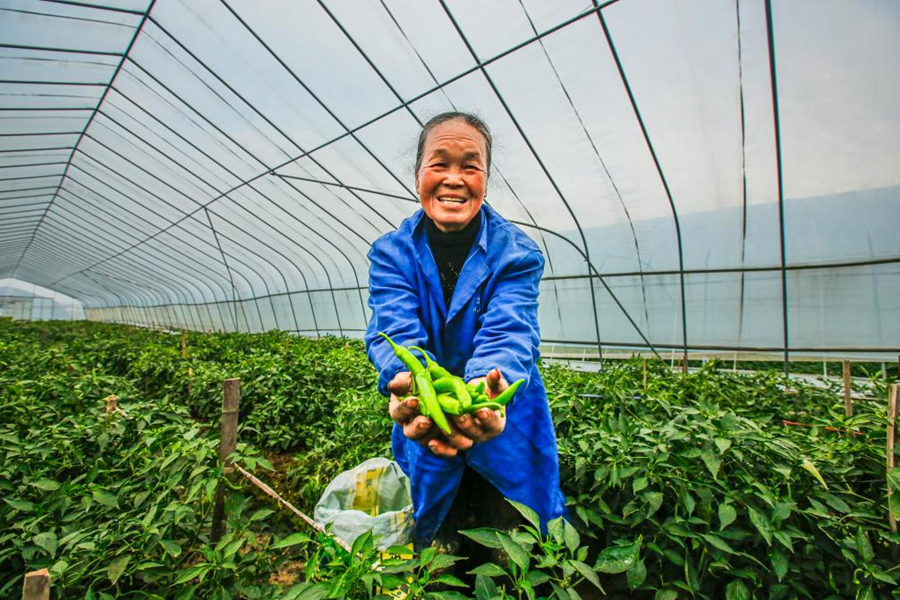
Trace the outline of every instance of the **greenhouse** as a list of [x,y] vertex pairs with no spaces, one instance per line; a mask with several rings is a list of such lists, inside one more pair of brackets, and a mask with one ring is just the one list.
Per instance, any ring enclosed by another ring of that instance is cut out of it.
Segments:
[[894,448],[900,329],[900,4],[892,0],[553,0],[464,1],[0,0],[0,592],[3,598],[379,598],[446,600],[624,598],[895,598],[900,587],[900,476]]

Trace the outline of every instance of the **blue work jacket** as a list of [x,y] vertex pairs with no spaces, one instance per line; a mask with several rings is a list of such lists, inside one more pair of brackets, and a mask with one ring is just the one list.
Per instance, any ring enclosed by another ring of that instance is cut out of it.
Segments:
[[467,464],[505,495],[534,509],[544,523],[565,513],[565,498],[560,490],[557,445],[544,385],[536,366],[540,336],[537,315],[538,288],[545,261],[533,240],[490,208],[483,204],[481,228],[459,276],[450,304],[445,305],[438,269],[428,243],[421,210],[403,221],[398,229],[376,240],[370,251],[369,305],[373,311],[365,337],[368,357],[379,373],[378,390],[388,397],[387,385],[397,373],[407,370],[377,332],[385,332],[402,346],[417,345],[430,351],[439,364],[468,381],[483,376],[497,366],[508,382],[526,379],[508,408],[506,428],[499,436],[448,459],[433,454],[427,447],[406,438],[396,423],[392,435],[394,458],[410,478],[416,522],[416,544],[423,545],[430,543],[450,509]]

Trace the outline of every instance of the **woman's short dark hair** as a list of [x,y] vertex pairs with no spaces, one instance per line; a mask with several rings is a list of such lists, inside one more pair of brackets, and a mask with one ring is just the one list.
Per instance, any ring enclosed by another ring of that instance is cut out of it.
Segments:
[[492,142],[492,136],[489,128],[483,120],[474,114],[457,111],[448,111],[436,115],[430,118],[423,126],[418,138],[415,168],[416,176],[421,167],[426,139],[429,133],[436,127],[441,124],[458,119],[463,121],[474,128],[481,133],[485,140],[486,146],[486,164],[487,174],[489,177],[491,164]]

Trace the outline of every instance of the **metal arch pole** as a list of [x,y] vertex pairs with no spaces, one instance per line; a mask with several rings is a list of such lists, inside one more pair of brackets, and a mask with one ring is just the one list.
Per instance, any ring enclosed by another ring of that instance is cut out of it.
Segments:
[[[139,136],[127,127],[115,120],[105,113],[101,113],[105,118],[109,119],[119,127],[133,136],[175,165],[176,165],[209,187],[214,191],[219,193],[215,186],[193,171],[189,169],[155,146]],[[269,264],[277,272],[284,282],[286,291],[289,287],[287,281],[280,269],[273,263],[260,255],[261,259]],[[247,264],[242,262],[258,276],[265,286],[269,297],[271,294],[266,279],[258,272]],[[301,269],[291,260],[285,256],[285,258],[301,275],[305,279]],[[250,248],[235,240],[232,240],[235,244],[251,253]],[[281,327],[278,323],[278,316],[273,303],[272,308],[274,317],[276,321],[276,327]],[[258,241],[262,241],[248,232],[245,232],[252,238]],[[108,150],[120,156],[119,154],[102,144]],[[296,316],[292,314],[292,316],[295,320],[295,326],[297,325],[296,320]],[[260,321],[262,326],[262,319],[260,313]],[[257,303],[257,310],[259,313],[258,301]],[[250,285],[251,289],[254,286]],[[293,305],[291,301],[292,310]]]
[[[467,69],[431,88],[420,93],[406,101],[401,105],[388,110],[353,128],[348,132],[339,135],[282,163],[241,181],[226,193],[232,192],[245,186],[254,181],[263,177],[272,171],[297,161],[312,153],[331,145],[350,135],[350,133],[358,131],[389,116],[407,106],[412,104],[484,67],[509,55],[535,42],[594,14],[597,9],[592,9],[564,21],[493,56],[485,60],[478,66]],[[162,230],[133,245],[130,250],[160,235]],[[619,0],[607,0],[600,9],[615,3]],[[217,196],[206,203],[208,205],[219,199]],[[54,149],[71,150],[71,147],[60,147]],[[55,148],[44,148],[40,151],[47,151]],[[199,208],[194,210],[191,214],[199,212]],[[77,272],[71,274],[67,277],[76,276]],[[182,221],[186,216],[175,223]],[[173,224],[166,227],[170,228]]]
[[782,312],[784,356],[784,375],[790,375],[789,350],[789,331],[786,268],[786,256],[785,233],[782,150],[777,84],[777,77],[774,41],[774,33],[771,0],[765,0],[768,50],[772,96],[773,116],[775,136],[776,162],[778,194],[780,251],[782,292]]
[[[115,53],[120,59],[109,81],[90,116],[81,131],[79,137],[72,148],[68,158],[66,167],[54,194],[41,220],[41,224],[52,207],[59,190],[64,182],[73,157],[104,100],[115,80],[120,72],[125,61],[135,44],[157,0],[150,0],[148,7],[142,14],[141,19],[128,45],[123,53]],[[14,277],[31,244],[30,241],[23,251],[12,273]],[[40,227],[40,222],[35,230],[32,240]],[[109,54],[111,53],[91,52],[93,54]]]
[[[98,143],[108,151],[125,160],[148,175],[187,199],[195,202],[194,200],[179,190],[137,164],[113,150],[95,138],[91,137],[92,140]],[[270,264],[275,271],[279,273],[283,280],[287,290],[287,282],[280,270],[276,265],[247,246],[235,240],[232,240],[235,244],[248,252],[248,253],[257,255],[261,260]],[[165,157],[174,164],[178,164],[176,161],[150,143],[136,135],[131,130],[116,122],[117,125],[127,132],[141,140],[145,144],[161,155]],[[268,246],[264,241],[243,228],[226,219],[217,213],[219,218],[224,220],[244,233],[249,237],[262,244]],[[165,202],[165,200],[129,179],[119,174],[118,176],[124,179],[155,198],[159,199],[160,201]],[[192,171],[180,165],[186,171],[211,188],[215,191],[218,191],[215,187]],[[285,259],[290,264],[300,273],[305,283],[305,276],[300,268],[289,258],[281,254]],[[251,267],[248,267],[257,274],[261,281],[265,282],[265,278]],[[103,164],[97,160],[88,155],[82,150],[81,152],[99,164]],[[196,215],[193,213],[188,213],[186,218],[192,218],[196,219]],[[316,258],[315,255],[307,251],[307,253]],[[248,211],[252,216],[257,217],[252,212]],[[258,301],[256,304],[258,313],[259,311]],[[163,164],[158,159],[154,158],[154,160]],[[180,227],[180,221],[175,224]],[[237,261],[247,266],[243,261]],[[248,286],[253,289],[248,280]],[[313,316],[314,323],[316,320],[314,314]],[[208,208],[209,203],[203,207]],[[302,246],[297,246],[306,251]],[[105,117],[109,118],[105,113],[104,114]],[[249,328],[249,321],[248,323],[248,330]]]
[[[241,179],[234,173],[200,148],[166,124],[142,106],[134,101],[120,90],[114,89],[117,93],[145,114],[174,135],[189,145],[209,160],[213,162],[224,171],[236,179]],[[296,312],[292,298],[288,295],[288,301],[291,308],[291,316],[296,329],[300,329],[297,321]],[[286,279],[279,269],[276,269],[282,278],[286,291],[289,287]],[[288,262],[292,264],[300,273],[305,285],[306,281],[301,269],[290,260]],[[104,112],[102,114],[115,122],[117,122]],[[335,230],[336,234],[343,236]],[[276,325],[277,323],[277,311],[276,313]],[[315,323],[315,318],[313,313],[313,320]],[[257,191],[265,198],[266,196]],[[114,104],[110,105],[117,108]]]
[[658,159],[629,83],[602,11],[596,0],[592,0],[605,37],[618,70],[635,115],[663,186],[671,209],[675,226],[678,252],[683,340],[683,358],[686,365],[688,356],[688,334],[686,312],[686,299],[684,273],[683,245],[678,215],[670,189]]
[[[492,79],[446,4],[444,0],[439,0],[444,11],[482,73],[516,129],[569,213],[573,220],[581,238],[586,259],[589,263],[590,259],[589,247],[580,223],[564,195],[523,129]],[[592,302],[592,308],[599,359],[602,367],[603,360],[602,345],[600,333],[599,318],[597,311],[596,295],[592,281],[590,287]]]
[[[143,217],[131,211],[120,204],[112,201],[89,186],[74,178],[70,177],[70,181],[76,183],[95,195],[109,202],[131,215],[138,220],[152,225]],[[80,195],[75,193],[65,187],[62,191],[74,196],[79,199],[80,203],[89,205],[104,213],[110,215],[115,220],[116,216],[109,213],[103,208],[92,203]],[[210,279],[218,286],[224,297],[228,295],[225,290],[214,277]],[[182,240],[170,232],[165,232],[179,244],[186,244]],[[210,292],[212,300],[216,300],[216,295],[210,286]],[[167,259],[158,259],[164,264],[171,264]],[[207,303],[201,290],[200,296],[203,303]],[[176,263],[182,262],[173,256],[172,261]],[[204,253],[202,254],[214,260],[218,260],[213,257]],[[83,171],[88,175],[94,177],[89,172]],[[205,265],[200,265],[208,269],[210,268]],[[200,276],[198,271],[196,276]],[[129,196],[125,195],[126,199]]]
[[[106,211],[99,207],[97,207],[90,202],[71,191],[67,189],[61,190],[67,194],[71,194],[77,198],[83,203],[96,208],[106,214],[110,214],[106,212]],[[112,231],[115,231],[114,223],[110,223],[101,217],[89,211],[84,211],[90,215],[94,218],[102,221],[111,227],[113,227]],[[154,264],[152,262],[147,254],[144,254],[148,263],[149,264],[153,264],[154,267],[158,267],[162,268],[161,264],[169,264],[167,260],[160,260],[160,264]],[[201,290],[200,296],[201,300],[205,301],[204,295]],[[211,296],[214,300],[215,294],[210,287]],[[174,276],[174,281],[178,281],[177,275]],[[112,236],[113,235],[107,232],[107,237]],[[199,270],[197,273],[197,277],[200,277]],[[176,237],[175,239],[181,242],[181,240]],[[200,265],[206,268],[210,268],[204,265]],[[224,288],[220,287],[224,294]],[[79,207],[80,210],[85,210],[81,207]],[[128,259],[133,261],[138,259]],[[63,209],[68,211],[67,207]],[[75,215],[80,218],[80,215]],[[211,280],[215,282],[214,278]],[[197,289],[200,290],[199,286]],[[86,188],[89,190],[91,188]]]

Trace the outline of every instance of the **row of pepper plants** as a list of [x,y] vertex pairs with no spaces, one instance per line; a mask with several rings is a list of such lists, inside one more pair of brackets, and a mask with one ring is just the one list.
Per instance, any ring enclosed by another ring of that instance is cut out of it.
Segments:
[[[900,569],[893,557],[900,539],[888,526],[887,486],[900,486],[900,472],[885,473],[885,402],[857,402],[854,417],[846,417],[836,388],[786,380],[778,374],[734,375],[711,364],[688,376],[672,372],[662,361],[647,361],[647,387],[642,360],[608,361],[602,373],[579,372],[549,364],[542,365],[557,432],[563,481],[572,523],[555,522],[543,533],[526,507],[520,507],[531,525],[511,534],[487,530],[471,533],[479,543],[504,549],[507,563],[479,567],[474,590],[447,572],[456,559],[427,551],[411,559],[382,562],[371,539],[364,535],[348,555],[323,536],[311,538],[258,495],[245,488],[229,492],[230,539],[212,549],[206,537],[212,492],[223,476],[215,463],[216,430],[223,378],[242,379],[239,461],[263,471],[272,465],[253,448],[262,449],[279,467],[265,475],[282,494],[308,513],[334,475],[374,456],[390,456],[390,425],[384,399],[374,389],[374,374],[358,341],[334,338],[311,340],[276,332],[261,334],[187,334],[187,353],[183,353],[180,334],[105,324],[13,323],[0,322],[0,494],[0,596],[5,597],[26,568],[49,566],[63,588],[88,596],[284,598],[367,597],[403,584],[411,598],[551,597],[574,600],[594,590],[610,598],[896,598]],[[268,578],[286,563],[302,566],[300,580],[284,589]],[[115,392],[130,418],[114,420],[102,414],[102,397]],[[860,393],[884,398],[889,381],[874,379]],[[900,516],[900,495],[895,494],[893,510]]]

